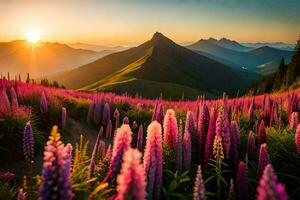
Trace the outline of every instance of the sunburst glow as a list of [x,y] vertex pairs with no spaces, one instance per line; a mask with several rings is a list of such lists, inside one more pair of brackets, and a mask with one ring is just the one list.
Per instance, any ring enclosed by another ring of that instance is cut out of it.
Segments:
[[36,31],[31,31],[27,32],[26,37],[27,41],[34,44],[35,43],[39,42],[41,36],[40,32],[35,30]]

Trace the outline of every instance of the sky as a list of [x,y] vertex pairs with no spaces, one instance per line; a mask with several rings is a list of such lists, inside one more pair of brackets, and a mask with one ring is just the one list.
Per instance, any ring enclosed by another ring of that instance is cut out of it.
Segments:
[[42,0],[38,1],[30,0],[0,0],[0,41],[9,41],[17,39],[25,39],[27,33],[31,31],[38,31],[41,35],[41,39],[45,41],[71,43],[78,42],[111,46],[120,45],[133,45],[141,43],[151,38],[154,32],[158,31],[179,43],[186,43],[196,41],[202,38],[214,37],[218,39],[224,37],[242,42],[278,42],[295,43],[300,33],[300,0],[294,0],[180,0],[99,0],[95,1],[87,0],[82,1],[76,0],[54,0],[50,1]]

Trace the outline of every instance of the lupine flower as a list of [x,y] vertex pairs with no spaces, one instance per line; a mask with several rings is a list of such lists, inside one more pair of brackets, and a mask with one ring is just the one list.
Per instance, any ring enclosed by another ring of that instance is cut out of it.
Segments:
[[134,120],[132,125],[132,129],[138,128],[136,127],[138,126],[136,121]]
[[257,200],[288,200],[288,197],[286,193],[284,185],[280,183],[277,183],[277,177],[271,164],[268,164],[265,168],[263,172],[263,175],[260,180],[259,185],[257,188]]
[[290,128],[293,129],[297,127],[299,123],[299,117],[298,112],[293,112],[290,117]]
[[40,198],[41,200],[56,199],[64,199],[66,200],[71,199],[72,192],[71,187],[71,176],[70,178],[72,148],[71,144],[64,145],[60,140],[60,135],[57,131],[57,126],[54,126],[52,130],[51,134],[45,148],[44,155],[44,161],[42,173],[42,181],[39,192]]
[[266,143],[267,139],[265,127],[265,124],[263,120],[262,120],[259,126],[258,131],[258,142],[260,146],[261,144]]
[[112,136],[112,122],[110,119],[106,128],[106,137],[111,138]]
[[235,170],[238,164],[239,156],[238,152],[239,134],[239,129],[236,121],[232,121],[230,125],[230,136],[231,140],[230,153],[230,160]]
[[192,135],[194,135],[195,131],[195,124],[193,112],[189,111],[188,110],[186,116],[185,129]]
[[234,183],[233,179],[230,179],[230,188],[228,198],[228,200],[235,200],[236,199],[235,196],[235,192]]
[[112,153],[111,144],[109,144],[109,145],[106,152],[106,156],[110,161]]
[[147,199],[150,200],[157,200],[160,198],[160,194],[162,181],[163,158],[162,157],[162,131],[161,126],[157,121],[153,121],[148,127],[147,130],[147,134],[146,143],[143,160],[143,162],[146,178],[147,176],[147,184],[146,188],[147,194]]
[[196,200],[206,200],[205,191],[205,186],[202,175],[201,165],[199,165],[198,168],[196,178],[195,180],[194,191],[193,199]]
[[242,160],[239,164],[237,174],[236,182],[237,200],[247,200],[248,192],[248,186],[247,173],[247,169],[246,165]]
[[106,154],[106,146],[104,141],[102,140],[100,140],[98,150],[98,154],[100,159],[102,159]]
[[254,124],[256,120],[255,114],[254,111],[254,103],[253,100],[249,108],[248,113],[248,117],[251,124]]
[[116,108],[114,112],[113,116],[115,119],[115,124],[116,122],[115,127],[116,128],[120,127],[119,126],[119,118],[120,114],[117,108]]
[[123,124],[129,124],[129,118],[126,116],[125,116],[122,121]]
[[44,90],[41,95],[40,102],[40,109],[41,113],[47,113],[48,109],[48,104],[46,96],[44,92]]
[[145,174],[141,160],[142,155],[138,150],[134,149],[129,149],[124,153],[122,166],[120,175],[118,175],[117,180],[117,190],[118,194],[116,199],[119,200],[126,200],[130,199],[135,200],[144,200],[146,196],[146,192],[145,189],[146,183],[145,178],[146,180]]
[[252,159],[254,155],[256,147],[254,134],[253,131],[250,131],[248,135],[247,144],[247,154],[249,159]]
[[103,111],[102,123],[104,127],[107,127],[107,125],[110,119],[110,107],[108,103],[105,103]]
[[157,108],[158,104],[155,104],[153,109],[152,112],[152,120],[150,121],[154,121],[156,117]]
[[159,104],[157,108],[156,117],[156,121],[157,121],[161,124],[163,124],[164,118],[164,112],[163,105],[161,104]]
[[100,99],[100,102],[96,103],[95,102],[94,109],[94,114],[93,119],[94,117],[94,121],[96,124],[100,124],[101,117],[102,105],[102,99]]
[[17,200],[26,200],[26,194],[23,189],[24,188],[20,188],[18,193]]
[[67,112],[65,107],[62,107],[61,120],[61,127],[64,128],[66,124]]
[[10,93],[11,95],[11,100],[12,108],[13,110],[17,110],[19,107],[19,105],[17,95],[15,90],[14,87],[11,87]]
[[272,106],[270,120],[269,126],[271,127],[271,126],[279,124],[278,123],[277,108],[277,104],[274,102]]
[[30,122],[27,122],[24,129],[23,136],[23,152],[26,159],[26,160],[31,161],[34,157],[34,144],[33,133],[32,129],[31,124]]
[[164,129],[164,144],[170,147],[175,148],[177,143],[177,139],[178,131],[177,121],[174,110],[172,109],[168,109],[165,116],[163,125]]
[[0,98],[0,112],[5,113],[6,113],[11,110],[11,106],[5,89],[2,89],[0,95],[1,95]]
[[209,115],[208,106],[207,108],[206,104],[202,104],[199,115],[198,121],[199,139],[199,158],[202,164],[202,161],[204,161],[204,154],[206,138],[207,133],[209,125]]
[[208,167],[208,164],[209,160],[213,155],[213,145],[215,137],[216,132],[215,129],[216,121],[218,114],[218,112],[213,108],[211,112],[209,126],[208,132],[205,145],[205,169],[209,168]]
[[8,171],[0,175],[0,179],[4,181],[8,181],[12,180],[15,176],[16,175]]
[[295,135],[295,141],[296,149],[299,156],[300,154],[300,123],[297,127],[297,129]]
[[175,161],[176,163],[176,167],[177,171],[181,172],[182,170],[182,161],[183,163],[182,158],[183,154],[182,145],[183,147],[182,137],[182,122],[180,119],[179,126],[179,130],[177,136],[177,140],[176,149],[175,154],[176,152],[176,157]]
[[213,154],[216,160],[220,160],[224,159],[224,156],[222,144],[222,139],[220,135],[216,135],[214,140],[213,147]]
[[189,129],[185,129],[184,135],[183,150],[183,156],[184,154],[183,158],[184,170],[190,170],[191,168],[191,152],[192,146],[191,135],[188,130]]
[[143,133],[143,126],[142,123],[139,127],[137,138],[137,149],[140,151],[142,151],[143,147],[143,136],[144,138]]
[[101,140],[103,136],[103,127],[101,127],[98,133],[97,138],[95,142],[91,157],[89,166],[88,171],[88,173],[87,177],[90,178],[93,176],[94,172],[97,159],[97,154],[99,149],[99,145]]
[[259,158],[258,169],[258,173],[259,177],[261,177],[264,169],[270,162],[270,160],[269,155],[267,151],[267,147],[265,143],[260,146]]
[[229,159],[230,145],[230,137],[229,124],[227,114],[226,114],[224,109],[221,109],[219,112],[218,117],[216,121],[216,135],[218,135],[222,137],[222,146],[224,147],[224,151],[227,159],[228,157]]

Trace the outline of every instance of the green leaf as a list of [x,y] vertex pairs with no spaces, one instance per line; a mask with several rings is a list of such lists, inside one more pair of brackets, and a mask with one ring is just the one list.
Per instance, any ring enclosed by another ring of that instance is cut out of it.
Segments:
[[170,183],[168,190],[169,193],[174,191],[177,187],[177,182],[178,181],[174,180]]

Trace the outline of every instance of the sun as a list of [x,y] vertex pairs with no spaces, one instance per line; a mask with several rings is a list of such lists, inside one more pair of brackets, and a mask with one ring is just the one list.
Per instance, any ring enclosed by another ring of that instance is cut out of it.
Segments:
[[26,35],[26,37],[27,41],[33,44],[37,43],[38,42],[39,42],[41,34],[39,33],[41,32],[34,30],[36,31],[28,31]]

